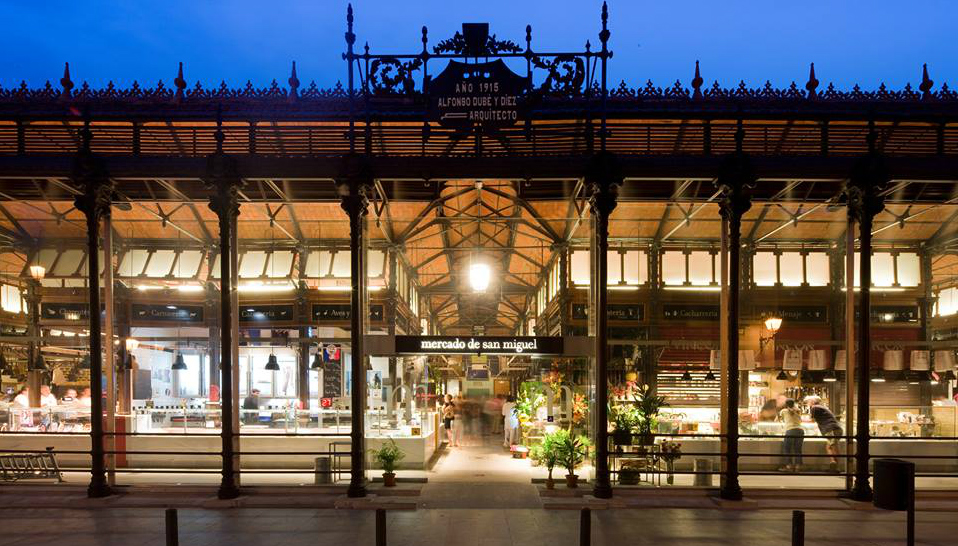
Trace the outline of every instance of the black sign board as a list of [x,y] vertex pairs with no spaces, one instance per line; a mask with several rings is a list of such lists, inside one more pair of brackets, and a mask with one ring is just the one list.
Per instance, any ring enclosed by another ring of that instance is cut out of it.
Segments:
[[788,322],[821,323],[826,323],[828,319],[827,306],[780,306],[778,307],[770,307],[758,308],[756,313],[760,318],[764,319],[770,316],[777,316]]
[[500,58],[492,62],[474,63],[464,63],[451,60],[444,70],[429,83],[430,116],[442,126],[457,129],[470,129],[474,127],[485,132],[516,124],[520,117],[520,97],[527,84],[526,79],[514,73]]
[[693,320],[704,321],[710,321],[719,320],[720,316],[720,306],[716,305],[696,304],[665,304],[663,307],[663,317],[667,320],[682,320],[689,321]]
[[133,321],[150,322],[175,322],[202,323],[204,320],[204,310],[202,306],[166,305],[144,304],[137,304],[133,303],[131,307]]
[[563,353],[563,338],[559,337],[499,336],[486,336],[482,337],[464,336],[395,336],[395,349],[397,353],[404,354],[551,354],[558,355]]
[[[40,314],[43,320],[61,320],[72,321],[89,320],[89,304],[85,303],[41,303]],[[102,313],[103,306],[101,306],[101,315]]]
[[23,326],[7,324],[2,324],[0,327],[0,335],[7,336],[25,336],[27,333],[27,328]]
[[[919,308],[916,306],[871,306],[870,311],[870,316],[871,322],[886,323],[904,323],[917,322],[919,319]],[[859,311],[856,308],[856,319],[860,317]]]
[[293,320],[293,305],[252,305],[245,304],[240,306],[239,311],[239,322],[260,322],[289,321]]
[[327,362],[323,367],[323,381],[322,392],[324,397],[333,398],[342,396],[342,367],[343,365],[341,361],[335,361],[333,362]]
[[[640,304],[609,304],[607,315],[609,320],[628,321],[640,321],[644,320],[644,305]],[[588,304],[573,304],[572,309],[572,319],[577,320],[583,320],[588,318]]]
[[[347,321],[351,319],[351,304],[314,304],[312,307],[312,320],[315,322],[336,322]],[[380,304],[374,304],[369,306],[369,320],[375,322],[380,322],[384,320],[384,306]]]

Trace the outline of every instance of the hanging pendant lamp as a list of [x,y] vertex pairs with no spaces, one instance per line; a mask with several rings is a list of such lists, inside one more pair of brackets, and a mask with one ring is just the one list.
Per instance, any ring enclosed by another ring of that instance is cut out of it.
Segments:
[[785,371],[781,370],[776,377],[777,380],[784,381],[788,380],[789,378]]
[[686,369],[681,378],[684,381],[690,381],[693,379],[691,374],[689,370],[687,369]]
[[277,359],[275,354],[271,353],[265,366],[265,369],[269,371],[279,371],[280,369]]
[[322,348],[314,354],[314,358],[310,368],[314,369],[320,369],[323,367]]
[[183,357],[182,353],[178,353],[172,366],[172,370],[177,371],[187,370],[187,366]]
[[31,371],[48,371],[48,368],[44,359],[42,355],[38,352],[31,368],[30,367]]
[[714,381],[717,379],[716,378],[712,370],[709,370],[706,375],[705,378],[706,381]]

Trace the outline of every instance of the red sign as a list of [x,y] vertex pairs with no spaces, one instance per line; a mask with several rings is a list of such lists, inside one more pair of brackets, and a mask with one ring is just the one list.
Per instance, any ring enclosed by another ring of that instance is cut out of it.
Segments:
[[325,397],[320,399],[320,404],[322,408],[328,408],[332,407],[333,402],[332,398]]

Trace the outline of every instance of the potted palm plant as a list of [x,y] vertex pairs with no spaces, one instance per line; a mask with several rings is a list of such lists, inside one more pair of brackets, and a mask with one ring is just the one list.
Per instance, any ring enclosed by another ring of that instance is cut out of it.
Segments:
[[635,398],[637,403],[635,407],[638,413],[638,433],[640,441],[640,445],[648,446],[654,443],[654,432],[658,424],[658,416],[662,408],[669,406],[665,397],[655,395],[649,385],[644,385],[636,391]]
[[396,484],[396,476],[395,471],[397,467],[397,463],[405,457],[404,453],[394,441],[391,437],[377,450],[371,450],[373,455],[374,460],[383,470],[383,478],[385,487],[394,487]]
[[559,464],[560,454],[560,444],[558,440],[559,432],[545,435],[542,442],[535,449],[535,457],[538,463],[546,467],[548,471],[546,486],[547,489],[554,489],[554,481],[552,473],[556,465]]
[[568,488],[577,488],[578,477],[575,473],[576,468],[583,462],[588,455],[591,444],[588,438],[584,436],[575,437],[565,431],[556,431],[558,445],[559,461],[566,470],[566,484]]

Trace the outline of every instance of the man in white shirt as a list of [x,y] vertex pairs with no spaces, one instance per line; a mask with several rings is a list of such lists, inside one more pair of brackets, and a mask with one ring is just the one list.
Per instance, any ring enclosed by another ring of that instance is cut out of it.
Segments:
[[40,390],[40,406],[43,407],[54,406],[58,405],[57,397],[52,394],[51,389],[48,385],[41,385]]
[[14,405],[20,408],[30,408],[29,391],[29,387],[24,386],[15,397],[13,401]]

